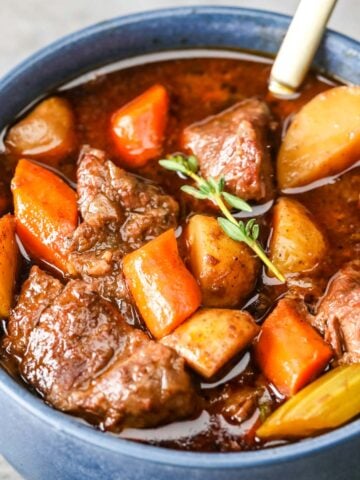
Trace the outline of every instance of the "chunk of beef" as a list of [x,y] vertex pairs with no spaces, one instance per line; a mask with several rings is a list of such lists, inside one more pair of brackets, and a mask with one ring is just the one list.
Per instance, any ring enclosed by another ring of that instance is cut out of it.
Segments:
[[105,429],[112,430],[118,430],[118,425],[141,428],[158,425],[173,420],[185,418],[196,410],[196,397],[188,375],[184,369],[184,360],[177,355],[175,351],[152,341],[148,341],[135,351],[128,359],[120,358],[108,369],[86,390],[76,390],[71,396],[71,401],[76,404],[81,404],[86,411],[95,413],[102,416]]
[[69,395],[71,389],[86,386],[116,356],[130,356],[136,348],[147,341],[147,336],[142,332],[131,328],[122,318],[115,306],[99,297],[88,284],[79,280],[71,280],[41,313],[37,326],[32,331],[29,337],[28,345],[21,364],[21,369],[24,377],[42,393],[48,401],[57,407],[66,410],[72,410]]
[[325,335],[325,339],[331,344],[338,358],[340,363],[355,363],[360,362],[360,262],[355,261],[348,264],[337,273],[329,283],[326,294],[320,302],[314,324]]
[[95,288],[105,298],[117,301],[119,307],[125,314],[129,305],[129,294],[126,289],[121,269],[121,261],[124,254],[139,247],[144,243],[156,237],[169,228],[177,226],[178,204],[171,196],[165,194],[159,186],[124,171],[107,159],[105,152],[85,146],[80,153],[78,168],[78,184],[79,208],[84,221],[75,232],[71,244],[70,262],[73,272],[78,274]]
[[160,187],[144,179],[129,173],[118,167],[106,158],[106,154],[102,151],[85,146],[81,151],[78,164],[78,180],[77,189],[79,197],[79,206],[82,217],[86,223],[96,229],[97,233],[101,235],[100,239],[104,240],[99,227],[107,226],[109,230],[108,234],[116,233],[124,244],[131,243],[130,249],[137,249],[144,243],[156,237],[177,223],[178,203],[170,196],[165,194]]
[[4,340],[4,346],[7,352],[13,355],[20,357],[24,354],[32,331],[37,325],[42,312],[46,309],[61,291],[63,287],[60,281],[51,276],[34,266],[31,271],[29,277],[24,284],[18,302],[17,306],[11,313],[11,317],[7,324],[7,335]]
[[247,99],[220,113],[188,127],[183,132],[183,146],[194,154],[198,158],[202,175],[206,178],[212,177],[217,178],[224,177],[229,191],[247,200],[259,200],[272,197],[272,183],[271,178],[272,170],[268,140],[268,134],[269,126],[272,125],[270,112],[266,104],[256,99]]
[[[23,288],[19,303],[9,321],[10,331],[16,332],[21,328],[27,331],[25,344],[15,350],[21,353],[20,370],[24,378],[51,404],[60,410],[75,413],[86,418],[90,415],[95,422],[103,424],[106,429],[119,432],[125,425],[145,427],[183,418],[192,414],[197,407],[197,397],[190,378],[185,370],[184,361],[171,349],[150,340],[145,333],[128,325],[115,306],[101,297],[84,281],[72,280],[55,293],[54,286],[50,281],[50,277],[35,267]],[[32,292],[36,291],[41,283],[43,288],[37,299],[43,306],[36,313],[37,319],[34,323],[32,315],[21,317],[21,313],[33,308]],[[6,342],[15,344],[19,341],[19,336],[9,336]]]

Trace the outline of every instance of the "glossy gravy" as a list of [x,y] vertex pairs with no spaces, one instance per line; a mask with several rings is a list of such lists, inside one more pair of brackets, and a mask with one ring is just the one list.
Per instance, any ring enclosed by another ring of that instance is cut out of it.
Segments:
[[[336,83],[313,73],[309,74],[299,94],[288,100],[275,98],[266,90],[271,65],[268,59],[233,53],[234,58],[214,58],[221,53],[213,52],[214,57],[198,58],[180,58],[135,66],[106,74],[95,74],[79,85],[63,88],[57,93],[70,101],[76,116],[79,145],[87,144],[107,151],[111,158],[116,159],[116,153],[110,137],[109,118],[113,111],[156,83],[164,84],[170,95],[170,114],[163,155],[180,150],[179,139],[182,129],[193,122],[214,114],[245,98],[256,96],[266,101],[279,123],[273,149],[273,159],[280,141],[294,114],[309,100]],[[311,311],[323,293],[328,280],[344,263],[359,255],[360,235],[360,221],[358,207],[360,187],[360,168],[356,167],[335,178],[327,178],[312,186],[285,193],[295,197],[310,210],[329,240],[327,260],[320,271],[308,278],[293,276],[285,287],[278,285],[263,273],[253,294],[241,308],[247,309],[259,323],[273,307],[275,301],[290,290],[303,297]],[[262,413],[258,409],[244,422],[239,423],[235,415],[222,415],[227,398],[240,386],[266,385],[266,393],[263,402],[267,409],[273,410],[282,400],[281,395],[261,377],[252,360],[250,350],[235,358],[215,379],[201,383],[201,393],[204,400],[203,412],[195,419],[146,430],[128,429],[120,433],[122,437],[171,448],[201,451],[232,451],[256,449],[264,446],[254,434]],[[185,182],[159,167],[156,160],[135,173],[157,181],[181,203],[182,225],[194,211],[212,211],[211,207],[179,194],[179,187]],[[262,240],[265,244],[271,232],[270,227],[272,201],[254,207],[254,211],[262,227]],[[9,183],[17,159],[3,152],[0,156],[0,178],[4,179],[2,188],[9,192]],[[74,187],[76,159],[75,155],[63,162],[59,170]],[[21,280],[26,279],[31,263],[24,252]],[[17,376],[16,364],[4,358],[2,363],[12,375]],[[128,322],[142,326],[140,318],[132,319]],[[178,230],[181,245],[181,225]],[[10,195],[8,209],[12,209]]]

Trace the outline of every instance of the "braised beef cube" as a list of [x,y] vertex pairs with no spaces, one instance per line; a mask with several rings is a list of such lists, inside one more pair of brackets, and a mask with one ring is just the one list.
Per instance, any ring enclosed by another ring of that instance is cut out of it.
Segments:
[[268,137],[269,127],[272,123],[269,109],[265,103],[254,98],[243,101],[216,115],[209,117],[186,128],[183,133],[183,147],[198,158],[202,175],[206,178],[212,177],[217,179],[221,177],[225,178],[228,191],[247,200],[260,200],[271,197],[273,189],[272,182],[272,170]]
[[80,387],[93,379],[115,356],[123,355],[130,356],[136,347],[148,341],[147,337],[143,332],[133,329],[125,322],[115,306],[99,297],[88,284],[80,280],[71,280],[62,290],[50,304],[41,314],[37,325],[30,334],[28,345],[21,364],[21,369],[24,377],[44,395],[49,402],[64,410],[73,409],[70,403],[69,393],[72,389]]
[[133,353],[128,359],[120,358],[113,364],[86,390],[78,390],[72,394],[72,401],[93,414],[102,417],[105,430],[118,431],[124,427],[134,427],[141,428],[154,426],[174,420],[186,418],[196,411],[197,399],[189,377],[184,368],[184,360],[177,355],[175,351],[152,341],[149,341]]
[[78,180],[77,189],[79,197],[79,208],[84,221],[93,226],[116,226],[123,242],[133,242],[132,249],[138,248],[146,241],[153,239],[167,229],[176,225],[179,207],[176,201],[170,196],[165,194],[161,188],[153,183],[130,173],[118,167],[106,158],[106,154],[102,151],[85,146],[80,153],[78,168]]
[[130,315],[132,310],[130,296],[126,289],[121,269],[121,261],[123,256],[177,224],[178,204],[171,196],[165,194],[159,186],[127,172],[116,166],[107,158],[105,152],[85,146],[81,151],[78,164],[78,181],[77,185],[79,209],[84,221],[75,232],[70,247],[70,261],[73,267],[73,275],[78,274],[89,283],[104,297],[115,301],[122,312]]
[[63,287],[60,281],[39,269],[36,265],[31,270],[28,279],[24,282],[16,308],[12,311],[9,319],[7,323],[7,335],[4,340],[3,344],[7,352],[17,356],[21,356],[25,353],[31,332],[37,325],[42,312],[49,306],[58,294],[62,291]]
[[[190,416],[197,410],[197,396],[189,375],[185,370],[184,361],[171,349],[153,341],[143,332],[128,325],[115,306],[98,295],[90,285],[80,280],[71,280],[65,287],[55,280],[51,283],[51,277],[34,267],[28,280],[25,284],[18,304],[10,321],[10,332],[26,331],[18,347],[19,335],[8,336],[6,340],[18,352],[20,373],[50,404],[63,411],[75,413],[86,418],[90,416],[94,422],[114,431],[119,431],[125,426],[152,426]],[[41,304],[41,309],[33,310],[31,297],[36,291],[36,302]],[[25,316],[29,307],[30,315]]]
[[325,338],[332,346],[338,358],[340,363],[355,363],[360,362],[360,262],[355,261],[348,264],[337,273],[330,282],[325,295],[320,303],[314,325],[318,328],[325,334]]

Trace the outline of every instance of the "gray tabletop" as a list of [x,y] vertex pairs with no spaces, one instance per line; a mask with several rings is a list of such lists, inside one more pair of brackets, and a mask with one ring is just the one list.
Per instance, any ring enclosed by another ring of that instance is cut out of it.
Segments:
[[[292,14],[295,10],[298,0],[245,0],[227,1],[219,0],[215,1],[207,0],[133,0],[129,3],[122,0],[107,0],[103,3],[96,0],[63,0],[59,2],[53,2],[46,0],[0,0],[0,30],[2,37],[0,44],[0,75],[4,74],[10,68],[31,53],[59,37],[93,23],[112,17],[137,11],[173,6],[182,6],[198,4],[215,5],[228,5],[243,6],[277,11],[283,13]],[[330,27],[360,40],[360,31],[359,27],[360,15],[360,0],[339,0],[330,22]],[[11,467],[0,456],[0,480],[21,480]]]

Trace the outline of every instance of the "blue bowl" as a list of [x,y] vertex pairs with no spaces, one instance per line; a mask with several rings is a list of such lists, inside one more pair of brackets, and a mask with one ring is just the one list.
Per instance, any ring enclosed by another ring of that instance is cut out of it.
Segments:
[[[360,420],[321,436],[291,445],[252,452],[211,454],[174,451],[127,441],[104,434],[73,418],[51,409],[0,369],[0,452],[26,479],[41,480],[181,480],[256,480],[295,479],[300,480],[360,480]],[[212,47],[246,49],[274,54],[278,49],[289,23],[289,18],[277,14],[254,10],[222,7],[196,7],[164,10],[128,16],[102,23],[66,37],[37,53],[16,68],[0,81],[0,130],[31,102],[46,92],[85,72],[114,61],[169,49]],[[320,69],[347,82],[358,83],[360,78],[360,43],[328,30],[314,64]]]

